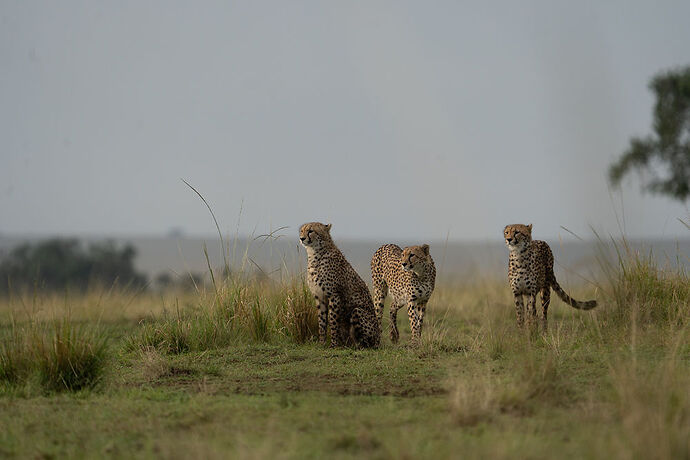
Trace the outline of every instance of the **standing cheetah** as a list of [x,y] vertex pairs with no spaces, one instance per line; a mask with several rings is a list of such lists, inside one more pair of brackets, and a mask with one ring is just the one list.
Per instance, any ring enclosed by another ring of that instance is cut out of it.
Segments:
[[434,289],[436,272],[433,260],[430,254],[428,245],[406,247],[404,250],[393,244],[387,244],[380,247],[373,256],[371,266],[376,314],[380,324],[383,314],[385,296],[390,292],[392,299],[390,310],[390,337],[393,342],[398,342],[399,334],[397,326],[397,312],[402,306],[407,306],[412,335],[411,342],[417,342],[421,337],[421,332],[426,305]]
[[299,230],[301,244],[306,248],[308,258],[307,271],[307,281],[311,292],[316,300],[319,312],[319,339],[322,344],[326,343],[327,321],[330,328],[331,347],[347,344],[350,333],[350,326],[352,326],[355,343],[363,347],[375,347],[379,345],[381,332],[369,291],[365,283],[352,267],[330,237],[331,224],[326,225],[316,222],[303,224]]
[[518,327],[522,327],[524,323],[524,310],[523,295],[529,296],[528,312],[530,316],[530,322],[536,319],[536,295],[541,292],[542,314],[542,329],[547,330],[547,312],[550,301],[550,289],[554,290],[563,301],[574,308],[588,310],[596,307],[597,302],[593,300],[583,302],[573,299],[561,288],[556,280],[553,268],[554,258],[551,250],[546,242],[537,240],[533,241],[531,237],[532,225],[515,224],[506,226],[504,230],[505,241],[510,251],[509,262],[509,281],[515,300]]

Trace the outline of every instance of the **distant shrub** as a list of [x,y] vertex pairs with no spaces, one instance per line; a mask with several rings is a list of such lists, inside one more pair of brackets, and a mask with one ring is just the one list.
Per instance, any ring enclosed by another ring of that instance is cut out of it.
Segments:
[[111,241],[91,244],[86,249],[77,239],[52,239],[33,244],[26,244],[16,247],[0,261],[0,293],[6,294],[12,289],[24,289],[36,287],[48,290],[76,289],[84,290],[92,283],[111,285],[116,282],[125,285],[140,287],[145,285],[146,277],[135,271],[134,264],[136,250],[130,245],[119,248]]

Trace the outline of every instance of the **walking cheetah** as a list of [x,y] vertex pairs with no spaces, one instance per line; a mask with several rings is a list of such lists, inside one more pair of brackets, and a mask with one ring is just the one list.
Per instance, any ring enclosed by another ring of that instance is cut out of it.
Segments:
[[327,323],[330,328],[331,347],[347,344],[350,333],[351,325],[355,343],[363,347],[377,347],[380,342],[380,325],[375,315],[373,303],[367,286],[334,243],[330,235],[331,224],[326,225],[316,222],[303,224],[299,230],[301,244],[306,248],[308,258],[307,271],[307,283],[318,305],[319,337],[320,342],[325,345],[326,341]]
[[509,281],[515,300],[518,327],[522,327],[524,323],[524,310],[523,295],[529,296],[529,306],[530,322],[536,319],[536,295],[541,292],[542,314],[542,329],[547,330],[547,312],[550,301],[550,289],[553,289],[564,302],[577,309],[588,310],[597,306],[596,300],[584,301],[578,301],[572,298],[561,288],[556,280],[553,268],[554,259],[551,249],[545,241],[532,240],[531,235],[532,225],[515,224],[506,226],[504,230],[505,241],[510,251],[509,262]]
[[397,326],[397,312],[402,306],[407,306],[408,314],[412,334],[411,341],[416,343],[421,337],[421,332],[426,305],[434,288],[436,271],[433,260],[429,252],[429,246],[425,244],[421,246],[412,246],[402,249],[398,246],[393,244],[387,244],[380,247],[373,256],[371,263],[372,280],[374,289],[374,301],[377,317],[380,323],[382,319],[385,299],[390,292],[392,300],[390,308],[390,337],[393,342],[398,342],[399,332]]

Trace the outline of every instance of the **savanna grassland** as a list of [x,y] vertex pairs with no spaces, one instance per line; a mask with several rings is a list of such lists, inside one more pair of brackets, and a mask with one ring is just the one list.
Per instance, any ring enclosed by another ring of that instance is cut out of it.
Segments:
[[327,349],[316,343],[316,312],[302,280],[256,281],[239,276],[214,282],[198,292],[139,293],[95,288],[85,294],[32,292],[3,299],[0,308],[0,457],[335,458],[688,458],[690,454],[690,281],[680,269],[666,270],[637,254],[627,254],[604,268],[592,284],[565,287],[578,299],[597,297],[601,305],[590,312],[575,311],[552,296],[549,332],[516,330],[512,298],[506,280],[481,277],[439,283],[427,310],[421,345],[409,347],[409,323],[400,315],[401,341],[394,346],[387,337],[387,312],[384,316],[384,344],[379,350]]

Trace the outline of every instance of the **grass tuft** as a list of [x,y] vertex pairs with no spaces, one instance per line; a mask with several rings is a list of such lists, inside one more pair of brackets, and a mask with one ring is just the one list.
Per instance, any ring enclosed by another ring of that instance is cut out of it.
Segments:
[[21,328],[14,323],[0,344],[0,381],[16,386],[28,383],[32,376],[36,375],[42,388],[47,391],[76,391],[93,387],[100,382],[103,375],[107,356],[107,336],[96,326],[76,324],[67,317],[47,323],[31,323]]
[[45,389],[51,391],[76,391],[88,388],[93,388],[101,379],[106,358],[107,344],[105,335],[95,328],[72,323],[68,318],[54,321],[43,333],[36,334],[31,341],[32,354],[35,358],[40,382]]
[[16,384],[20,381],[25,379],[30,372],[31,364],[31,358],[27,352],[27,347],[25,337],[14,323],[7,335],[0,343],[0,382],[5,382],[11,384]]
[[646,255],[635,251],[624,243],[622,249],[617,245],[617,265],[604,261],[602,265],[609,281],[611,302],[614,308],[610,309],[613,321],[628,326],[632,321],[636,325],[669,325],[676,327],[686,325],[690,316],[690,279],[683,269],[661,269],[650,253]]
[[318,312],[314,305],[314,301],[308,287],[304,281],[289,284],[284,300],[278,313],[278,324],[283,333],[299,344],[302,344],[314,340],[318,337]]
[[281,283],[262,282],[228,278],[223,285],[216,286],[212,298],[202,297],[197,306],[182,309],[178,306],[174,315],[165,315],[159,320],[143,324],[139,331],[125,340],[124,351],[130,351],[154,348],[166,354],[177,354],[193,351],[202,351],[220,348],[236,342],[269,343],[281,337],[297,343],[303,343],[314,340],[318,332],[317,313],[310,294],[303,280]]

